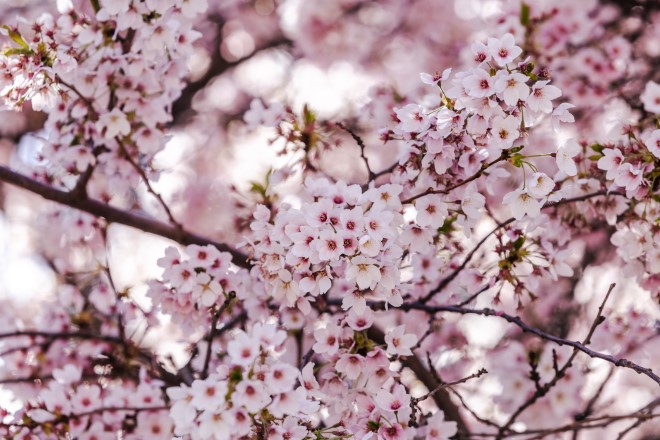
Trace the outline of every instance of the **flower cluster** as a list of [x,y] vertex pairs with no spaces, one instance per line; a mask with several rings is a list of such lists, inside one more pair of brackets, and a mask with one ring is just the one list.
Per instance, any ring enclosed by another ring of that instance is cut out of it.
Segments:
[[[609,7],[594,9],[595,2],[504,2],[501,12],[479,11],[479,30],[456,16],[475,13],[432,0],[409,2],[215,2],[205,18],[206,0],[58,0],[59,16],[43,15],[0,30],[10,44],[0,56],[0,97],[9,108],[31,107],[47,114],[42,132],[17,148],[16,159],[29,169],[29,177],[0,166],[0,178],[77,209],[50,209],[36,224],[49,235],[35,242],[40,263],[56,275],[55,300],[22,310],[0,297],[0,382],[18,402],[15,409],[0,403],[0,438],[97,438],[280,439],[444,440],[476,434],[498,438],[553,435],[629,420],[640,433],[656,402],[621,415],[602,402],[628,370],[660,383],[650,366],[657,361],[655,312],[632,307],[624,289],[611,287],[600,305],[588,280],[600,285],[604,255],[652,295],[639,300],[654,305],[660,292],[660,166],[660,85],[639,53],[657,51],[657,30],[641,28]],[[227,148],[242,133],[240,114],[248,130],[266,125],[270,144],[287,165],[271,168],[263,181],[246,188],[232,177],[218,187],[217,164],[226,160],[209,146],[219,138]],[[334,113],[302,104],[293,90],[309,72],[331,84],[333,74],[360,60],[360,68],[350,72],[400,84],[373,87],[367,107]],[[132,280],[114,266],[121,228],[120,223],[174,240],[156,263],[163,271],[159,280]],[[208,141],[181,161],[201,179],[174,183],[187,203],[185,227],[174,218],[165,199],[152,186],[172,126],[174,151],[184,130],[191,150]],[[290,50],[291,85],[278,89],[243,79]],[[141,189],[156,199],[169,222],[147,215]],[[330,54],[341,55],[344,62],[320,73],[300,56],[331,65]],[[420,75],[421,82],[402,79],[459,58],[462,65]],[[214,205],[235,198],[235,207],[215,216]],[[0,229],[23,206],[9,202]],[[222,107],[221,124],[200,112]],[[647,393],[641,385],[628,394],[641,402]],[[604,364],[613,369],[603,383],[598,377]],[[204,238],[198,224],[219,233]],[[272,101],[283,95],[291,98],[291,106]],[[658,24],[660,13],[647,18]]]
[[400,278],[398,264],[405,245],[413,251],[426,246],[427,232],[415,225],[403,225],[399,195],[402,188],[398,185],[387,185],[371,188],[363,192],[359,185],[331,185],[327,179],[306,180],[306,190],[312,200],[304,202],[300,208],[282,206],[275,216],[263,205],[257,207],[252,224],[251,250],[260,267],[270,295],[283,307],[296,307],[308,314],[315,297],[329,291],[336,276],[347,281],[342,307],[357,315],[365,313],[367,297],[384,300],[395,306],[401,304],[402,300],[398,285]]
[[438,75],[422,74],[422,82],[440,87],[439,106],[428,109],[418,104],[410,104],[394,110],[398,124],[387,135],[387,139],[404,139],[406,147],[399,162],[401,166],[396,177],[413,199],[422,198],[415,203],[426,205],[427,194],[439,194],[436,200],[460,200],[462,213],[457,217],[472,227],[480,218],[479,210],[483,207],[484,199],[471,185],[458,189],[483,174],[487,175],[490,182],[510,175],[501,165],[506,161],[523,170],[523,183],[521,187],[507,194],[502,201],[510,207],[514,217],[519,220],[526,216],[537,217],[546,200],[557,201],[562,193],[555,191],[555,181],[545,173],[538,171],[537,167],[530,159],[534,157],[555,155],[558,168],[567,175],[576,175],[576,170],[572,158],[577,154],[571,142],[555,151],[527,156],[519,152],[526,147],[525,138],[529,128],[540,123],[549,116],[554,123],[573,120],[565,104],[554,108],[552,101],[561,96],[561,91],[550,83],[545,72],[535,72],[535,66],[529,59],[515,63],[523,50],[515,44],[512,34],[507,34],[500,39],[490,38],[486,45],[478,42],[471,47],[477,67],[453,74],[449,69]]
[[278,361],[280,347],[286,338],[286,333],[272,324],[255,323],[249,333],[238,331],[226,347],[227,360],[217,371],[206,378],[193,381],[190,387],[184,385],[166,389],[172,403],[170,415],[174,423],[175,435],[188,435],[198,439],[228,440],[261,433],[269,438],[302,440],[311,434],[307,423],[310,414],[317,412],[318,404],[309,398],[307,389],[299,384],[299,371],[291,365]]
[[92,195],[105,201],[122,196],[137,183],[141,173],[134,168],[138,164],[147,165],[164,146],[164,128],[173,118],[168,110],[183,88],[187,70],[186,61],[192,51],[192,44],[201,34],[192,30],[192,18],[205,8],[206,0],[166,2],[102,1],[94,17],[80,14],[71,6],[64,5],[65,12],[56,19],[49,15],[44,15],[30,26],[7,27],[5,32],[15,43],[0,56],[0,94],[7,106],[18,107],[29,100],[35,110],[47,110],[49,114],[39,152],[40,173],[45,179],[71,185],[72,177],[94,168],[94,177],[88,187]]
[[172,316],[176,323],[188,324],[206,322],[209,316],[209,311],[220,306],[224,300],[241,288],[241,273],[231,265],[231,255],[227,253],[222,253],[212,246],[189,245],[185,249],[185,259],[175,247],[168,247],[165,252],[165,256],[158,260],[158,265],[163,268],[162,280],[151,280],[149,286],[148,295],[157,309]]

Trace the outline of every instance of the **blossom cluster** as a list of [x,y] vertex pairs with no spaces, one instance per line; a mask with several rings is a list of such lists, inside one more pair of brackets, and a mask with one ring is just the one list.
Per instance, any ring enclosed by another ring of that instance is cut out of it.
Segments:
[[227,361],[207,378],[193,381],[191,386],[170,387],[166,391],[172,402],[169,414],[174,422],[175,435],[189,435],[193,438],[225,440],[261,433],[269,438],[303,440],[311,434],[309,430],[309,415],[317,411],[318,403],[310,399],[307,389],[299,384],[299,371],[293,366],[278,361],[278,349],[287,337],[286,333],[272,324],[255,323],[249,333],[238,331],[226,347]]
[[[510,206],[514,217],[519,220],[526,216],[538,217],[541,207],[547,200],[554,201],[561,199],[561,192],[555,190],[555,181],[545,173],[539,172],[531,157],[556,155],[556,163],[560,171],[569,176],[577,174],[573,158],[577,153],[574,142],[568,142],[556,150],[539,155],[526,156],[520,153],[526,146],[525,138],[528,130],[549,116],[556,128],[560,122],[573,122],[573,117],[568,112],[569,104],[561,104],[555,108],[551,102],[561,96],[561,91],[549,83],[546,72],[535,73],[535,65],[528,59],[518,63],[514,61],[523,53],[510,33],[500,39],[490,38],[487,43],[474,43],[471,48],[477,67],[453,74],[449,69],[438,75],[422,74],[422,81],[430,85],[439,85],[441,92],[439,106],[428,109],[417,103],[394,109],[398,125],[384,135],[389,139],[403,139],[407,144],[399,162],[402,167],[396,177],[410,194],[414,189],[423,198],[427,188],[433,188],[432,193],[453,196],[449,191],[487,172],[489,181],[509,176],[509,172],[501,167],[504,160],[523,170],[522,186],[503,197],[503,204]],[[473,226],[480,217],[478,213],[484,202],[478,196],[462,198],[463,215]]]
[[395,306],[402,302],[398,284],[400,278],[398,264],[405,246],[415,250],[428,247],[428,234],[415,225],[403,225],[399,195],[402,188],[398,185],[382,185],[363,192],[359,185],[331,184],[327,179],[309,180],[305,181],[307,192],[312,200],[304,202],[300,208],[282,205],[275,216],[263,205],[257,207],[251,227],[253,232],[249,246],[262,271],[262,276],[272,297],[284,307],[297,307],[304,313],[309,313],[315,297],[329,291],[336,276],[347,281],[341,307],[357,315],[365,313],[367,306],[366,298],[381,299]]
[[205,8],[205,1],[148,2],[130,1],[103,1],[95,16],[80,15],[71,5],[62,5],[63,13],[56,19],[49,15],[43,15],[29,27],[21,25],[5,29],[15,44],[0,56],[1,81],[0,88],[5,105],[16,108],[29,100],[35,110],[47,110],[49,116],[44,128],[37,159],[40,165],[33,173],[51,181],[72,186],[72,177],[93,169],[94,175],[89,186],[90,194],[105,201],[122,197],[137,184],[140,174],[136,169],[137,164],[150,165],[154,155],[164,148],[164,128],[171,120],[170,105],[181,93],[188,70],[186,62],[192,51],[192,43],[202,35],[192,29],[192,18]]
[[[367,440],[447,439],[472,429],[494,437],[552,432],[564,422],[578,433],[581,421],[603,420],[595,403],[610,377],[593,396],[596,366],[638,367],[621,356],[636,355],[655,362],[656,315],[634,309],[603,313],[603,302],[585,343],[579,334],[585,286],[578,277],[599,263],[597,249],[623,263],[623,272],[657,297],[660,292],[659,218],[660,85],[645,79],[636,113],[604,135],[585,128],[585,108],[602,105],[626,74],[624,66],[637,52],[624,38],[609,38],[608,29],[617,26],[611,7],[588,15],[591,6],[563,0],[547,7],[540,1],[523,2],[521,12],[499,19],[497,38],[469,37],[475,42],[461,51],[468,67],[421,74],[421,82],[402,93],[388,86],[374,89],[371,103],[355,120],[329,121],[306,104],[299,113],[267,96],[245,99],[241,113],[248,129],[268,126],[289,165],[269,170],[265,183],[254,183],[238,206],[253,216],[227,215],[243,238],[238,250],[184,230],[149,183],[159,177],[153,159],[165,147],[174,104],[184,90],[189,61],[204,61],[191,43],[209,36],[192,30],[207,0],[94,0],[88,14],[61,0],[59,19],[46,14],[30,24],[2,28],[14,45],[0,54],[0,95],[8,107],[31,106],[48,114],[31,176],[67,191],[56,196],[91,214],[59,208],[42,217],[41,229],[59,232],[38,244],[45,258],[62,280],[54,301],[24,320],[0,316],[0,380],[21,404],[15,412],[0,406],[0,435],[12,438],[140,438],[322,440],[353,438]],[[309,36],[293,47],[322,63],[327,52],[342,54],[355,45],[337,36],[342,32],[367,41],[349,59],[378,58],[368,26],[387,35],[446,12],[450,2],[420,1],[395,19],[383,18],[396,2],[301,2],[285,34]],[[109,225],[122,220],[180,243],[167,248],[156,264],[163,270],[160,279],[147,281],[146,302],[129,287],[114,284],[109,261]],[[242,63],[223,56],[238,32],[288,4],[238,1],[211,6],[222,60],[209,59],[208,78]],[[326,153],[342,153],[340,135],[357,143],[361,158],[347,167],[368,171],[344,180],[325,167]],[[140,178],[166,211],[170,225],[141,214],[133,192]],[[396,148],[393,164],[375,173],[372,146],[380,136],[383,157]],[[461,385],[482,374],[467,376],[475,365],[488,367],[487,386]],[[484,332],[490,319],[517,331]],[[108,221],[94,218],[100,202],[108,203]],[[375,123],[385,127],[371,139],[359,135]],[[421,31],[430,41],[438,37],[436,24]],[[153,341],[163,334],[176,335],[176,341]],[[652,370],[637,367],[636,371],[654,379]]]
[[219,251],[213,246],[209,245],[205,246],[190,245],[185,248],[185,255],[189,258],[184,258],[178,249],[169,246],[165,251],[165,256],[159,259],[157,263],[163,269],[162,280],[151,280],[147,294],[158,310],[171,316],[175,322],[190,325],[195,323],[206,322],[212,310],[221,306],[224,300],[229,299],[230,294],[242,289],[242,274],[231,265],[231,255]]

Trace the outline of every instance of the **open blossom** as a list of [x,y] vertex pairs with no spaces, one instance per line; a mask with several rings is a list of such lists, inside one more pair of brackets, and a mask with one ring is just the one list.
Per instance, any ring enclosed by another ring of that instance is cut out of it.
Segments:
[[493,123],[491,131],[492,136],[491,141],[493,145],[501,149],[510,148],[515,140],[519,137],[519,131],[520,121],[512,115],[505,118],[496,117]]
[[233,402],[246,408],[251,413],[255,413],[270,403],[271,399],[261,382],[250,380],[243,380],[236,386],[236,390],[232,397]]
[[447,68],[441,72],[437,72],[433,75],[423,72],[420,75],[421,81],[426,84],[431,85],[436,85],[440,81],[444,81],[448,79],[451,73],[452,68]]
[[532,110],[544,113],[551,113],[553,110],[552,100],[559,98],[562,94],[560,89],[552,85],[548,84],[548,81],[537,81],[532,87],[531,92],[527,98],[527,104]]
[[521,220],[526,214],[530,217],[537,217],[540,213],[541,203],[526,190],[519,189],[514,191],[513,191],[506,194],[503,199],[503,203],[509,205],[514,218],[517,220]]
[[244,114],[244,120],[249,128],[253,129],[259,126],[275,127],[285,118],[285,109],[280,103],[274,103],[264,106],[263,102],[259,99],[255,99],[251,101],[249,110]]
[[474,60],[479,63],[489,62],[493,58],[489,51],[488,46],[478,41],[475,42],[470,45],[470,49],[474,56]]
[[505,103],[510,106],[515,106],[519,100],[525,100],[529,94],[529,87],[525,84],[529,77],[517,72],[508,74],[503,73],[498,76],[495,82],[494,88],[497,93],[501,95]]
[[405,325],[400,325],[385,334],[385,341],[387,344],[387,354],[391,355],[408,356],[413,356],[411,349],[418,341],[416,334],[405,334]]
[[399,129],[405,132],[418,132],[426,130],[430,125],[429,118],[425,115],[422,107],[416,104],[409,104],[401,108],[396,108],[395,111],[396,115],[400,122]]
[[358,286],[361,290],[368,289],[374,289],[381,278],[381,273],[374,259],[362,256],[358,256],[351,259],[350,264],[346,272],[346,276],[348,280],[355,280]]
[[656,114],[660,114],[660,84],[653,81],[649,81],[646,85],[644,90],[640,97],[646,111]]
[[463,83],[470,96],[480,98],[489,96],[496,92],[496,88],[494,86],[494,78],[485,70],[479,68],[472,70],[472,74],[463,79]]
[[425,427],[426,438],[430,440],[448,440],[458,432],[457,423],[453,421],[446,421],[445,416],[443,411],[440,410],[428,419],[426,429]]
[[504,66],[512,61],[522,53],[522,49],[515,45],[515,41],[513,35],[508,33],[501,38],[489,38],[487,44],[489,53],[499,66]]
[[630,163],[625,163],[618,167],[617,174],[615,178],[615,183],[620,186],[625,188],[628,191],[633,191],[642,183],[643,179],[643,175],[641,170]]
[[614,180],[618,174],[618,168],[624,163],[624,159],[623,155],[620,150],[615,148],[614,149],[608,148],[602,151],[603,155],[598,161],[597,165],[599,169],[607,171],[606,178],[609,180]]
[[644,144],[647,148],[656,158],[660,159],[660,129],[656,129],[651,132],[642,138]]
[[556,156],[556,163],[559,169],[569,176],[575,176],[577,173],[577,168],[573,159],[581,150],[580,145],[573,139],[568,139],[563,145],[559,147]]
[[255,341],[248,335],[244,332],[239,332],[229,343],[227,346],[227,351],[233,362],[239,365],[246,366],[250,365],[256,358],[259,353],[259,349],[258,345],[255,345]]
[[347,353],[342,355],[336,364],[336,368],[338,372],[345,374],[349,380],[354,380],[358,378],[364,369],[364,358],[358,354],[351,354]]
[[421,226],[430,226],[437,229],[443,225],[448,214],[447,206],[439,195],[429,195],[415,201],[415,207],[417,211],[416,222]]
[[529,194],[533,197],[538,198],[542,198],[546,196],[551,192],[555,185],[554,181],[548,177],[545,173],[537,172],[530,177],[527,182],[527,187]]
[[131,126],[125,114],[119,109],[115,108],[111,112],[102,114],[97,123],[97,130],[104,134],[105,139],[111,139],[121,135],[128,135],[131,130]]
[[332,323],[328,323],[326,327],[317,329],[314,332],[314,337],[316,341],[313,347],[314,351],[321,354],[326,352],[329,356],[335,354],[339,348],[339,344],[341,340],[341,329],[336,325]]
[[575,122],[575,118],[568,110],[575,107],[575,105],[568,103],[562,103],[556,107],[552,113],[552,125],[554,130],[558,131],[562,122],[567,123],[571,123]]
[[410,398],[402,384],[398,384],[393,387],[392,392],[382,388],[376,395],[375,402],[381,409],[388,411],[396,412],[402,410],[409,410]]

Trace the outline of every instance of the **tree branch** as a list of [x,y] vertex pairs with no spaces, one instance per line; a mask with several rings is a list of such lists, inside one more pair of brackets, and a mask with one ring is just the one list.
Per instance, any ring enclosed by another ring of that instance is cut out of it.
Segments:
[[16,172],[4,166],[0,166],[0,180],[19,187],[39,195],[44,198],[96,216],[105,218],[107,222],[121,224],[170,239],[184,245],[196,244],[201,245],[212,245],[222,252],[226,252],[232,255],[233,263],[244,268],[248,268],[252,266],[247,255],[238,251],[224,243],[216,242],[205,237],[180,229],[157,220],[143,215],[122,210],[93,199],[83,198],[74,193],[57,189],[53,187]]

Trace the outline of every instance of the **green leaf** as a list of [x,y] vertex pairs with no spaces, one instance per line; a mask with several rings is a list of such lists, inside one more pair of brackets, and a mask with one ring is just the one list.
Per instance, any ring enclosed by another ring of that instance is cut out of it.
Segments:
[[604,156],[601,154],[595,154],[588,157],[588,159],[592,161],[597,161]]
[[605,147],[602,145],[597,143],[590,145],[590,148],[594,151],[601,154]]
[[456,216],[452,217],[450,217],[445,220],[442,226],[438,228],[438,233],[441,234],[447,234],[451,233],[454,229],[453,224],[456,220]]
[[518,153],[516,153],[512,155],[510,159],[510,163],[516,167],[521,168],[523,165],[523,161],[524,163],[525,156],[522,155]]
[[513,244],[513,245],[516,250],[520,250],[524,244],[525,242],[525,238],[524,236],[520,236]]
[[2,28],[6,29],[10,38],[24,49],[29,50],[30,48],[28,44],[23,38],[20,33],[12,29],[8,26],[3,24]]
[[31,49],[19,48],[5,48],[2,53],[6,56],[21,55],[32,55],[33,51]]
[[316,121],[316,117],[315,113],[311,110],[307,104],[304,105],[303,114],[303,119],[306,126],[308,126],[312,124]]
[[520,23],[524,26],[528,26],[530,22],[530,7],[524,2],[522,2],[521,5],[520,19]]
[[250,191],[261,195],[265,197],[266,193],[266,188],[261,184],[257,182],[251,182],[251,184]]

